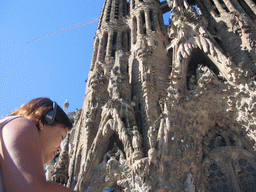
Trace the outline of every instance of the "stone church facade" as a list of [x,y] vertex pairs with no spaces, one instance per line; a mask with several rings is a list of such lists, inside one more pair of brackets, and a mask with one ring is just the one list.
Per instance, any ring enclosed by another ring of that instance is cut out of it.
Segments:
[[[111,188],[117,191],[135,192],[154,191],[192,192],[215,191],[256,191],[256,154],[255,150],[256,126],[256,0],[169,0],[161,2],[156,0],[105,0],[96,33],[92,59],[83,106],[82,110],[77,110],[74,122],[74,128],[67,138],[66,144],[52,174],[52,180],[79,191],[103,191]],[[169,25],[163,24],[163,13],[172,12]]]

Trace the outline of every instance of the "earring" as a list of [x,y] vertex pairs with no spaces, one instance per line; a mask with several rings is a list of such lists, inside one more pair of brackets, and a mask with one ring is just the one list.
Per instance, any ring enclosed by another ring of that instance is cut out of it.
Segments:
[[42,130],[43,129],[43,125],[42,127],[38,130]]

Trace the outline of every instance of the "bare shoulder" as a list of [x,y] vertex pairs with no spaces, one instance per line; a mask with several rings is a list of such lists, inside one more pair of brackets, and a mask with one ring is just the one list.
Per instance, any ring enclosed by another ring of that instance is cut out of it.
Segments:
[[19,117],[15,119],[14,119],[6,124],[3,128],[4,133],[5,132],[7,131],[7,132],[24,131],[33,130],[37,130],[37,129],[34,123],[28,119],[24,117]]
[[38,143],[39,135],[38,131],[36,127],[33,122],[24,117],[20,117],[11,121],[5,125],[2,129],[2,138],[5,145],[13,146],[16,145],[21,145],[21,143],[24,147],[28,142],[36,144]]

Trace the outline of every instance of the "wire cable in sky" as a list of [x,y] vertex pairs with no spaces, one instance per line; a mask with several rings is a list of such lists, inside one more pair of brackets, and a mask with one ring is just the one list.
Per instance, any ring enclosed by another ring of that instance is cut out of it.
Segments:
[[98,21],[99,19],[100,18],[96,18],[96,19],[84,22],[84,23],[79,24],[72,26],[69,27],[61,30],[57,31],[54,32],[40,37],[27,41],[27,43],[41,39],[45,37],[46,37],[57,34],[62,33],[67,31],[72,30],[76,28],[80,28],[79,27],[94,23]]

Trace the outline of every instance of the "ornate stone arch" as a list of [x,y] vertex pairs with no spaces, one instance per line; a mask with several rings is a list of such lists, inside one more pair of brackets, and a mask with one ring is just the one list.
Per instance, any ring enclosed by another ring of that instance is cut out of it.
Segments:
[[206,191],[247,191],[249,192],[256,191],[256,168],[255,164],[256,162],[256,158],[253,154],[246,150],[238,147],[227,146],[225,147],[221,147],[212,151],[212,152],[207,155],[202,164],[203,178],[203,189]]
[[184,87],[184,89],[189,89],[188,83],[190,79],[194,77],[194,78],[198,80],[199,77],[196,76],[198,76],[197,71],[200,67],[208,67],[216,76],[219,80],[224,80],[219,77],[220,73],[222,73],[221,69],[218,66],[218,62],[215,58],[211,57],[210,56],[210,55],[203,52],[203,51],[199,49],[195,49],[193,50],[192,50],[191,54],[184,62],[183,67],[181,72],[182,76],[182,83],[181,87]]
[[203,191],[256,191],[256,157],[249,142],[245,140],[247,138],[241,135],[245,134],[237,131],[239,130],[235,127],[231,128],[230,126],[224,124],[223,123],[221,127],[217,122],[213,128],[209,130],[203,139],[203,149],[202,172],[202,181],[203,181],[201,186]]

